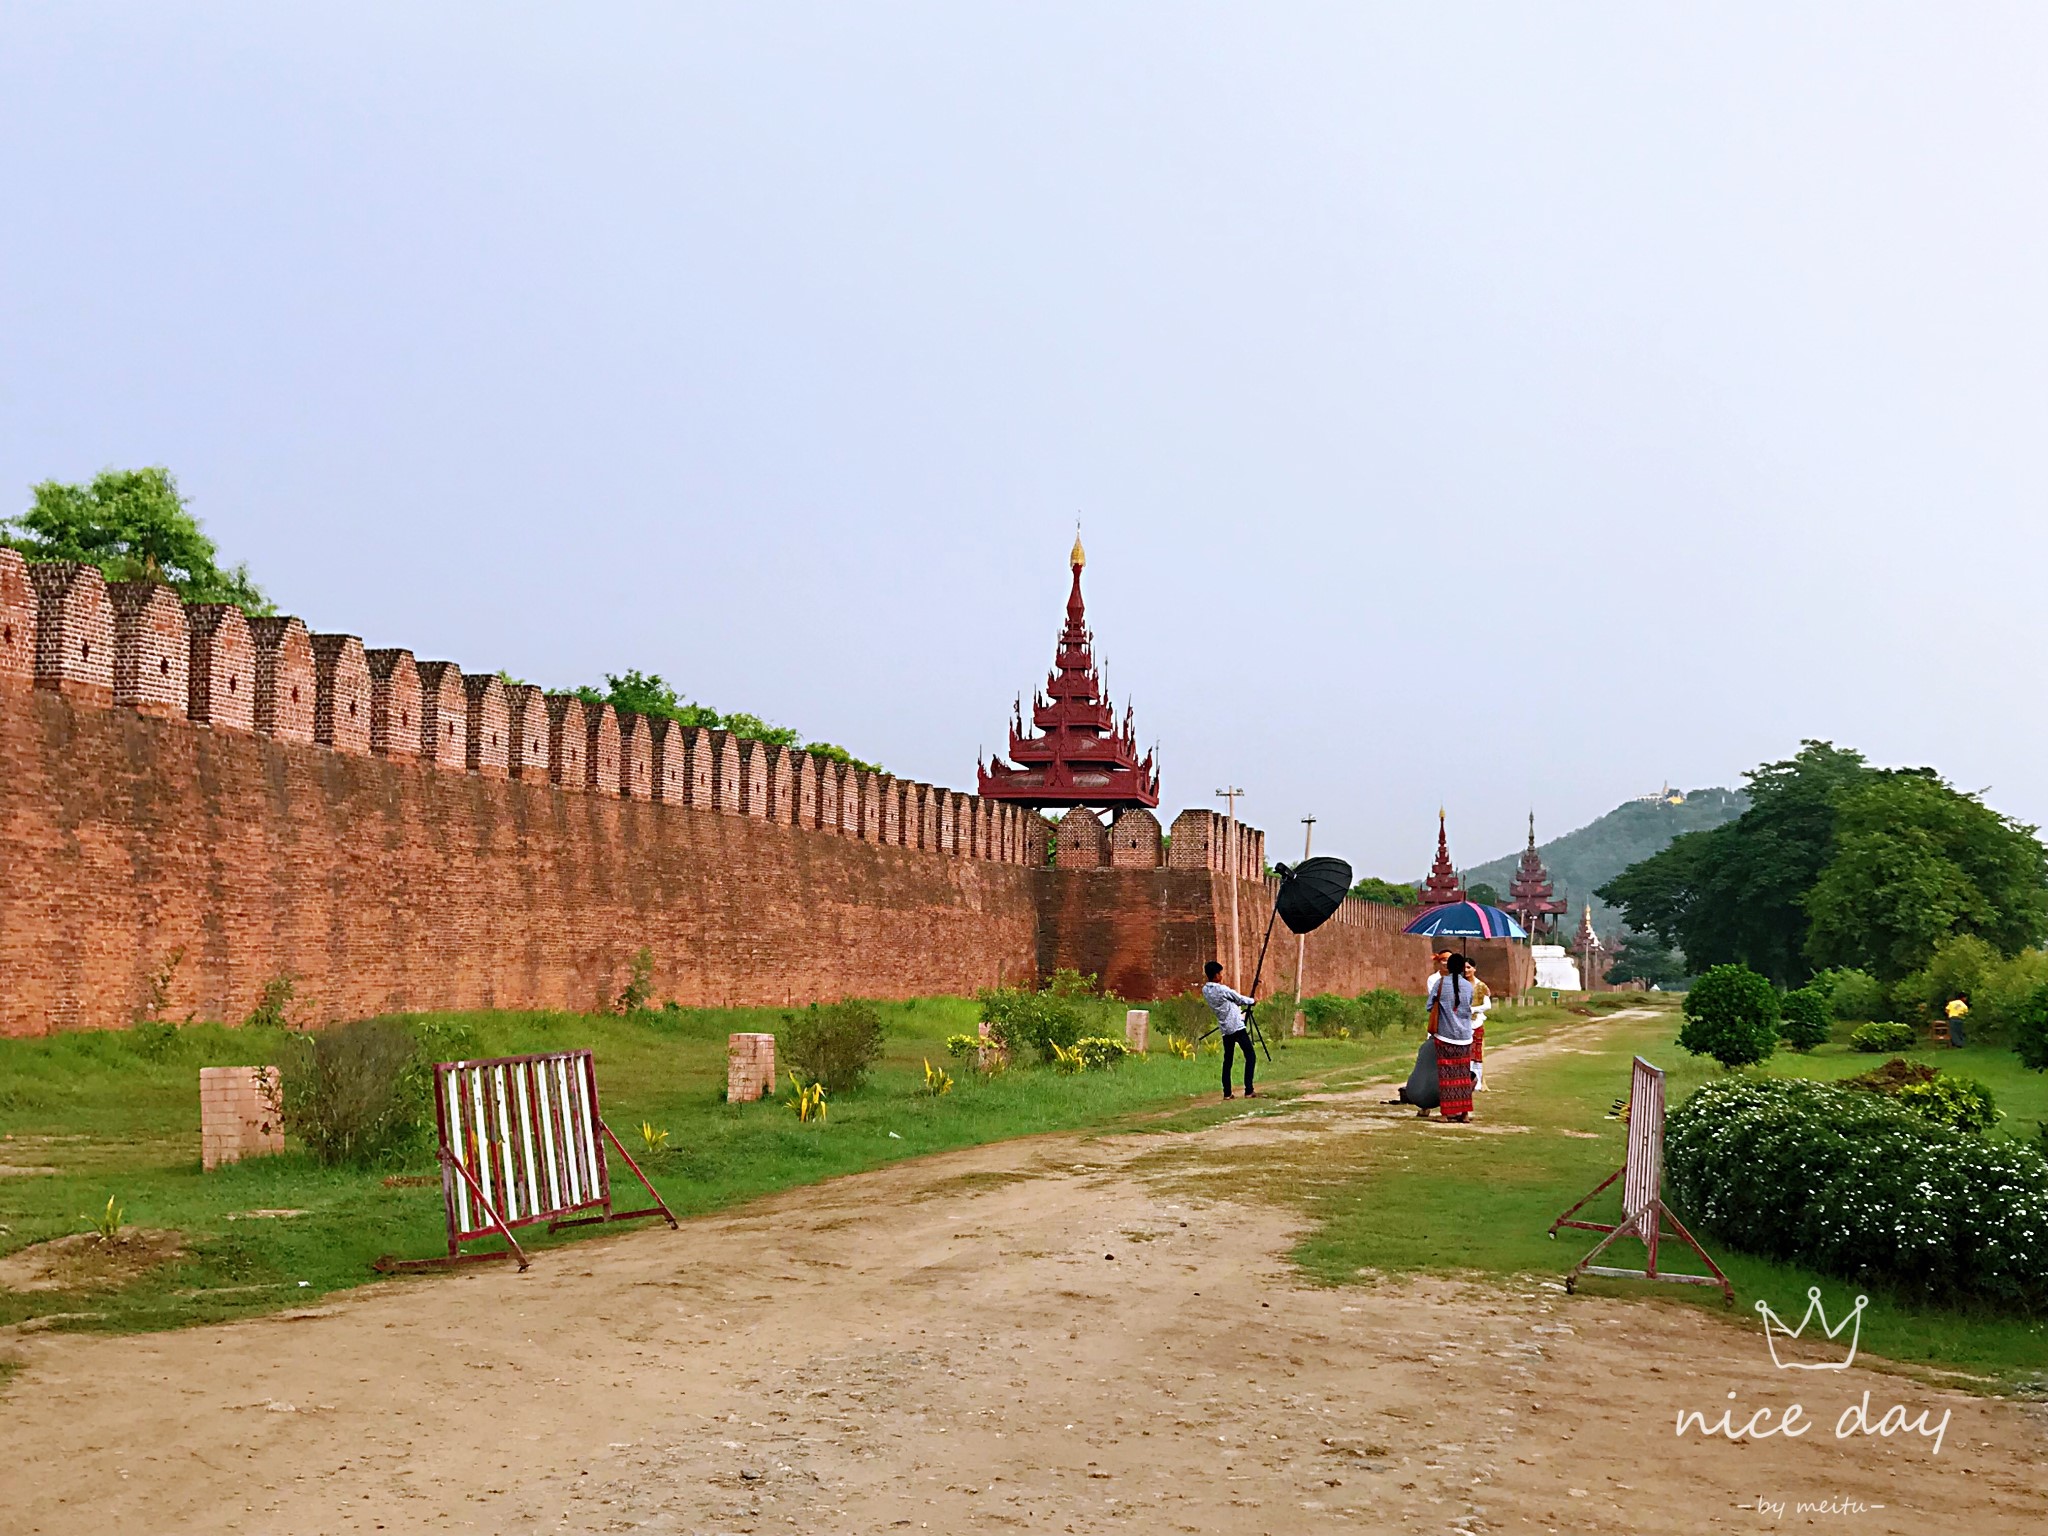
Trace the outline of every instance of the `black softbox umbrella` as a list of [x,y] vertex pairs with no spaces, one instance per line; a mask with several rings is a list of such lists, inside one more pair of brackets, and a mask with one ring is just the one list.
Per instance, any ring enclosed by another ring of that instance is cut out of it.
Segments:
[[1283,865],[1276,868],[1281,881],[1276,900],[1276,912],[1289,930],[1297,934],[1309,933],[1327,921],[1338,909],[1352,885],[1352,868],[1346,861],[1333,857],[1314,857],[1291,868]]

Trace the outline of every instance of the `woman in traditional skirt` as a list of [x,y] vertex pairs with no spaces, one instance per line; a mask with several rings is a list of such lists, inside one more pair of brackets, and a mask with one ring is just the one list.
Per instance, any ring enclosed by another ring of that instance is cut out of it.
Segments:
[[1448,950],[1436,952],[1432,958],[1433,969],[1426,982],[1425,1032],[1409,1078],[1389,1104],[1405,1104],[1416,1107],[1418,1118],[1427,1118],[1430,1110],[1437,1107],[1439,1076],[1435,1040],[1432,1030],[1435,991],[1443,976],[1450,954]]
[[1440,1110],[1444,1121],[1463,1123],[1470,1120],[1473,1096],[1473,1061],[1472,984],[1467,978],[1467,960],[1461,953],[1451,955],[1443,975],[1433,980],[1430,995],[1431,1034],[1436,1044]]

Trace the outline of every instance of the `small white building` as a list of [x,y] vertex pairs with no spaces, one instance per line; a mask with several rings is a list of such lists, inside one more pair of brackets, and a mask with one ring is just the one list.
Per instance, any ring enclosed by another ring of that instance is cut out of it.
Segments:
[[1552,944],[1531,944],[1530,950],[1535,966],[1535,985],[1539,989],[1575,992],[1583,990],[1578,964],[1564,946]]

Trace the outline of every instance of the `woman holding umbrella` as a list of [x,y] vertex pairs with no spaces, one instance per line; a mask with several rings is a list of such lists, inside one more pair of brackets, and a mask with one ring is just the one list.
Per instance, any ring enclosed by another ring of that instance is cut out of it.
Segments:
[[1474,1031],[1472,1015],[1474,985],[1468,977],[1468,961],[1462,953],[1451,954],[1441,975],[1432,978],[1429,991],[1430,1034],[1436,1048],[1440,1111],[1445,1122],[1468,1123],[1472,1112]]

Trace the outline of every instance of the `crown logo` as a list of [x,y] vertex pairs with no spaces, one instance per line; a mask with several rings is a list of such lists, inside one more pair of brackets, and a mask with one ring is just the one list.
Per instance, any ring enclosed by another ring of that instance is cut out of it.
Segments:
[[[1797,1328],[1788,1327],[1764,1299],[1755,1303],[1774,1365],[1780,1369],[1825,1370],[1845,1370],[1854,1362],[1860,1341],[1861,1318],[1868,1303],[1868,1296],[1859,1295],[1852,1308],[1831,1326],[1821,1300],[1821,1292],[1818,1286],[1808,1288],[1809,1307]],[[1845,1330],[1850,1330],[1845,1357],[1837,1361],[1806,1362],[1780,1358],[1779,1339],[1798,1339],[1817,1318],[1820,1332],[1829,1340],[1838,1340]]]

